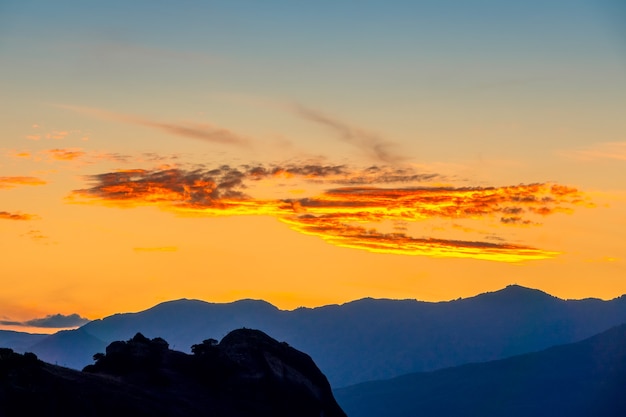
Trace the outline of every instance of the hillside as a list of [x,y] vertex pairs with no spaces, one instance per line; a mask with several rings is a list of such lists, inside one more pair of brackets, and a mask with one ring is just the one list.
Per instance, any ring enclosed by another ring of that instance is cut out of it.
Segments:
[[140,334],[127,341],[116,341],[107,346],[106,353],[95,356],[97,362],[81,372],[44,363],[30,353],[20,355],[5,348],[0,350],[0,416],[44,415],[69,417],[78,416],[92,417],[118,415],[178,417],[204,415],[227,417],[259,416],[276,417],[300,416],[305,417],[346,417],[334,399],[327,380],[309,356],[273,339],[259,330],[241,329],[230,333],[219,343],[213,339],[194,345],[194,355],[171,350],[165,340],[160,338],[149,339]]
[[6,330],[0,330],[0,347],[9,347],[14,350],[22,353],[29,349],[38,342],[48,337],[46,334],[34,334],[14,331]]
[[626,385],[626,325],[622,325],[580,342],[555,347],[539,352],[517,356],[502,360],[461,366],[427,373],[417,373],[383,381],[375,381],[335,390],[336,399],[351,417],[366,417],[383,416],[390,417],[427,416],[448,417],[463,415],[487,417],[494,416],[520,417],[524,416],[543,417],[559,415],[571,417],[606,416],[626,416],[626,398],[624,389]]

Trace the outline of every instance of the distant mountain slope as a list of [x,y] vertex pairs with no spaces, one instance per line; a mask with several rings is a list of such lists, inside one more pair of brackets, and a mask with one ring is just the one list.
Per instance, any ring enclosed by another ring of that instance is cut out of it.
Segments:
[[27,350],[33,352],[41,353],[41,358],[49,363],[57,365],[65,366],[68,361],[74,364],[85,364],[82,366],[76,366],[75,369],[79,369],[92,362],[93,355],[98,352],[102,352],[105,348],[107,343],[80,328],[75,330],[66,330],[60,331],[51,336],[39,341]]
[[370,382],[334,390],[337,400],[350,417],[406,417],[411,416],[430,417],[474,416],[541,417],[566,416],[570,417],[609,416],[622,417],[626,415],[626,324],[580,342],[550,348],[543,351],[485,363],[472,364],[426,373],[411,374],[388,380]]
[[[364,299],[340,305],[282,311],[264,301],[244,300],[226,304],[217,304],[194,300],[180,300],[163,303],[139,313],[116,315],[89,323],[81,328],[79,338],[95,337],[105,344],[115,340],[127,339],[140,332],[149,337],[161,336],[170,342],[175,349],[187,351],[200,334],[220,339],[229,329],[241,327],[257,328],[311,354],[335,388],[369,380],[389,378],[411,372],[434,370],[466,363],[491,360],[543,349],[551,346],[578,341],[626,321],[626,297],[605,301],[594,299],[564,301],[539,291],[517,286],[510,286],[502,290],[466,299],[435,303],[406,300],[386,300]],[[86,365],[93,352],[69,351],[80,342],[63,342],[59,333],[31,349],[42,359],[78,369]]]
[[38,342],[49,336],[45,334],[35,334],[20,332],[5,330],[0,330],[0,347],[7,347],[12,349],[17,352],[22,353],[24,352]]
[[334,400],[329,383],[309,356],[282,343],[257,330],[241,329],[230,332],[219,344],[214,339],[196,344],[193,355],[171,350],[162,338],[149,339],[140,334],[127,341],[115,341],[106,347],[106,354],[99,355],[95,364],[89,366],[82,372],[43,363],[32,354],[19,355],[7,349],[0,349],[0,416],[35,416],[39,415],[71,417],[130,416],[147,416],[178,417],[207,415],[223,417],[320,417],[347,417]]

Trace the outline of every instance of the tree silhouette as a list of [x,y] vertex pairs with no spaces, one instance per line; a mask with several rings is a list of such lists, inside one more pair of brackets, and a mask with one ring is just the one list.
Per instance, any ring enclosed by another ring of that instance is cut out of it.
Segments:
[[214,352],[218,342],[216,339],[211,338],[203,340],[201,344],[195,344],[191,346],[191,350],[194,355],[206,355]]

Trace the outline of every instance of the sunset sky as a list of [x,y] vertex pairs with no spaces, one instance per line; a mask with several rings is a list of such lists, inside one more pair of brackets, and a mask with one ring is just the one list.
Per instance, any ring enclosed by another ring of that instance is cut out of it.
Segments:
[[168,299],[192,298],[221,303],[244,298],[264,299],[283,309],[339,303],[365,297],[438,301],[470,296],[516,284],[540,289],[561,298],[614,298],[626,292],[626,4],[619,0],[490,1],[486,0],[342,1],[56,1],[0,0],[0,329],[47,332],[116,313],[141,310]]

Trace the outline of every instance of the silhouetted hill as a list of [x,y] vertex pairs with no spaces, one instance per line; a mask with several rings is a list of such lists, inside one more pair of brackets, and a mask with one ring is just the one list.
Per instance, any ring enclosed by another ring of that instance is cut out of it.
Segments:
[[347,417],[334,400],[328,381],[309,356],[273,339],[259,330],[241,329],[230,333],[219,343],[212,338],[194,346],[194,354],[190,355],[169,349],[168,343],[162,338],[149,339],[140,334],[127,341],[116,341],[106,346],[106,353],[95,355],[96,363],[88,366],[81,372],[44,363],[30,353],[19,355],[8,349],[0,349],[0,417],[41,415],[70,417],[79,416],[188,416],[209,415],[219,417],[242,417],[246,416],[271,417]]
[[[626,323],[626,296],[606,302],[598,299],[562,300],[539,291],[517,286],[509,286],[502,290],[465,299],[437,303],[403,300],[364,299],[343,304],[283,311],[263,301],[247,300],[224,304],[210,303],[194,300],[180,300],[164,303],[142,312],[116,315],[83,325],[79,338],[93,337],[106,343],[131,338],[137,331],[151,338],[160,336],[169,341],[174,349],[187,350],[200,334],[220,339],[229,329],[242,327],[257,328],[311,354],[335,388],[369,380],[389,378],[411,372],[433,370],[473,362],[481,362],[544,349],[551,346],[578,341],[616,325]],[[76,351],[70,353],[71,345],[64,341],[50,342],[61,338],[60,334],[32,348],[40,358],[78,369],[89,363],[86,359],[93,349],[82,355]]]
[[95,337],[81,328],[74,330],[66,330],[60,331],[52,336],[44,338],[29,348],[30,352],[46,352],[42,357],[46,362],[54,364],[64,365],[70,357],[73,363],[88,364],[92,361],[93,353],[103,351],[107,343]]
[[49,336],[46,334],[35,334],[5,330],[0,330],[0,347],[9,347],[15,351],[22,353],[28,350],[32,346],[38,342]]
[[466,365],[432,372],[411,374],[384,381],[373,381],[335,390],[336,399],[351,417],[464,416],[550,417],[557,416],[579,417],[626,416],[626,325],[622,325],[580,342],[550,348],[542,351],[490,362]]

